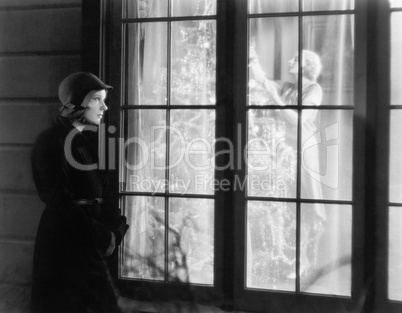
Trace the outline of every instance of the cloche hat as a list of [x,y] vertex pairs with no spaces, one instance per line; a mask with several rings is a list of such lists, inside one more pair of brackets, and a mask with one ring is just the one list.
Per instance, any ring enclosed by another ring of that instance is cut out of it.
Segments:
[[72,74],[68,76],[60,83],[58,93],[60,101],[63,105],[60,109],[59,114],[64,117],[73,120],[78,120],[83,116],[85,107],[81,106],[82,103],[87,94],[91,91],[98,90],[110,90],[114,88],[106,84],[93,74],[88,72],[78,72]]
[[59,98],[63,105],[70,103],[76,106],[80,106],[85,97],[90,91],[95,90],[110,90],[114,87],[108,85],[103,82],[97,77],[91,73],[87,72],[77,72],[66,77],[60,84],[58,92]]

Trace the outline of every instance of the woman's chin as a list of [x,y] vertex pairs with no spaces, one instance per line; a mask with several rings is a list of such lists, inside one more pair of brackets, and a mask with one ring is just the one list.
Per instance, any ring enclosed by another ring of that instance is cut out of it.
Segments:
[[99,120],[91,121],[86,121],[86,125],[93,126],[99,126],[101,122],[100,118]]

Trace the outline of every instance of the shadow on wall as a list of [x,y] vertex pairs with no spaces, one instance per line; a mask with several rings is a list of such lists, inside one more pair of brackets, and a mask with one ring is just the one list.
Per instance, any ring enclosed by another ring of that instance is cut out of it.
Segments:
[[0,277],[0,313],[22,313],[29,312],[29,308],[31,289],[31,283],[28,278],[23,275],[17,270],[5,270]]

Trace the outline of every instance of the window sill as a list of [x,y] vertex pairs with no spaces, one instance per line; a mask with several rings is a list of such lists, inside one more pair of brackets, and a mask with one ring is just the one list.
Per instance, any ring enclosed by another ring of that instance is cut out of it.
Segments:
[[[133,300],[126,298],[121,297],[119,300],[119,304],[123,311],[128,313],[131,312],[152,313],[156,312],[175,313],[179,312],[182,313],[220,313],[226,312],[221,309],[217,307],[211,306],[202,305],[188,302],[149,302],[143,301]],[[243,311],[230,311],[236,313],[248,313]]]

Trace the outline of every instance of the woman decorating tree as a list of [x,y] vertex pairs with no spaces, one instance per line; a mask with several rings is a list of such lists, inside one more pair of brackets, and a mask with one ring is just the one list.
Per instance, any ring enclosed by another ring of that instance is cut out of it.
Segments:
[[[309,147],[319,145],[317,139],[313,135],[317,133],[317,118],[318,110],[309,108],[301,112],[294,109],[286,109],[286,106],[297,106],[299,99],[298,91],[300,83],[302,94],[300,98],[303,106],[317,106],[321,105],[322,97],[322,91],[321,86],[317,83],[317,79],[321,72],[322,67],[320,57],[315,53],[308,50],[303,50],[300,57],[297,53],[293,58],[289,60],[289,66],[288,71],[293,80],[292,82],[272,80],[267,77],[259,62],[257,54],[251,45],[250,54],[250,62],[249,67],[255,81],[262,86],[269,98],[269,104],[285,108],[277,110],[277,121],[285,124],[285,143],[283,144],[296,148],[297,146],[297,132],[298,128],[299,114],[302,114],[301,123],[302,136],[300,136],[301,140],[301,151],[304,152],[303,145],[308,139],[309,143]],[[323,230],[323,222],[326,218],[325,209],[323,204],[313,204],[313,210],[308,210],[301,222],[300,276],[307,275],[312,266],[316,265],[317,259],[316,253],[318,242]],[[300,195],[306,197],[316,200],[323,199],[321,184],[317,183],[306,171],[301,175],[300,184]],[[312,153],[301,153],[300,156],[306,159],[301,160],[303,165],[308,164],[313,164],[319,169],[320,157],[317,149]],[[311,230],[310,223],[306,222],[316,221],[312,224],[319,226]],[[301,82],[299,82],[299,68],[302,68],[301,78]],[[294,271],[287,276],[294,279]],[[296,197],[295,193],[290,197]],[[307,134],[312,137],[307,138]]]

